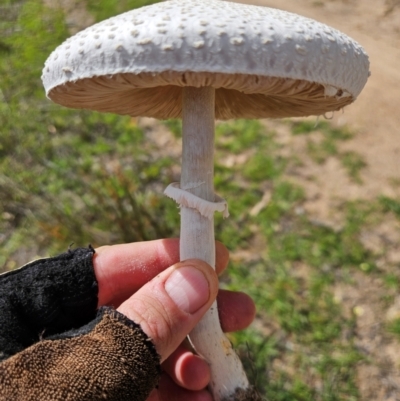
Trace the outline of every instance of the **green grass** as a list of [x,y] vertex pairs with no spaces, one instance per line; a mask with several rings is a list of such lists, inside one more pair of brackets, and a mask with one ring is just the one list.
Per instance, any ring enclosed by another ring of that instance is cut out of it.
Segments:
[[175,206],[164,201],[161,188],[172,180],[172,166],[178,162],[168,157],[154,157],[154,145],[148,141],[143,130],[127,117],[65,109],[53,104],[45,98],[40,78],[44,62],[52,50],[68,36],[63,14],[60,10],[46,9],[40,2],[28,1],[23,4],[15,24],[19,27],[13,34],[3,36],[10,51],[0,59],[1,92],[0,105],[1,144],[0,149],[0,189],[2,196],[0,207],[0,225],[2,253],[0,263],[13,265],[13,256],[20,247],[35,249],[37,254],[58,252],[65,249],[72,243],[82,245],[90,243],[96,245],[107,242],[136,241],[177,234],[178,218]]
[[[238,346],[251,378],[260,392],[272,400],[358,400],[358,392],[354,373],[357,364],[364,359],[353,344],[354,336],[343,341],[343,332],[352,332],[354,317],[346,318],[333,297],[332,286],[345,282],[352,271],[361,271],[368,275],[376,270],[374,255],[365,248],[360,240],[360,232],[368,222],[372,211],[371,206],[357,202],[345,204],[345,221],[340,230],[314,223],[304,214],[296,212],[305,200],[304,190],[286,179],[285,168],[290,162],[278,156],[278,145],[273,132],[269,132],[257,121],[239,121],[234,123],[225,123],[218,126],[217,133],[216,174],[218,191],[233,204],[232,217],[229,221],[219,221],[217,227],[218,236],[234,250],[238,247],[245,249],[255,236],[262,237],[266,247],[249,262],[232,262],[229,275],[225,279],[227,286],[232,289],[248,291],[255,300],[258,308],[258,319],[266,327],[264,336],[262,328],[232,336],[234,344]],[[236,148],[251,155],[244,165],[227,169],[218,165],[218,160],[223,160]],[[262,197],[261,187],[271,191],[270,202],[255,216],[249,216],[249,211]],[[299,275],[295,272],[302,266],[306,268],[307,274]],[[278,369],[271,368],[278,359],[284,366]],[[240,135],[237,131],[239,127],[245,135]]]
[[[389,292],[398,290],[399,276],[394,272],[380,271],[374,254],[361,242],[362,234],[387,216],[400,217],[399,199],[383,196],[370,203],[356,201],[343,203],[338,211],[343,218],[339,228],[314,221],[303,209],[308,195],[289,173],[293,158],[281,156],[281,147],[276,132],[257,121],[239,120],[217,124],[216,147],[215,190],[229,202],[231,217],[225,220],[216,215],[216,236],[233,252],[229,272],[222,279],[222,285],[231,289],[244,290],[254,298],[258,309],[256,324],[249,330],[229,335],[241,356],[251,381],[268,400],[347,401],[359,399],[356,376],[357,366],[366,362],[356,346],[355,315],[347,315],[334,296],[334,287],[351,283],[355,274],[371,275],[381,280]],[[60,108],[45,99],[40,80],[42,66],[49,53],[69,35],[62,11],[45,9],[38,1],[25,1],[15,21],[0,21],[0,193],[0,264],[5,270],[16,267],[25,252],[28,257],[53,254],[66,249],[72,242],[79,246],[135,241],[178,235],[179,215],[175,203],[162,195],[163,187],[177,179],[175,167],[180,162],[148,139],[146,131],[129,118]],[[352,139],[354,134],[346,128],[337,128],[325,121],[313,122],[307,120],[290,123],[292,135],[303,135],[308,142],[308,156],[317,164],[325,163],[328,157],[338,158],[352,180],[362,185],[361,174],[366,164],[359,154],[341,150],[341,144]],[[146,2],[119,1],[88,2],[97,20]],[[181,135],[181,123],[177,120],[163,122],[178,142]],[[399,321],[385,327],[386,333],[400,340]],[[249,213],[265,195],[269,195],[256,214]],[[240,162],[227,162],[233,157],[240,157]]]
[[385,212],[391,212],[398,218],[400,218],[400,201],[386,196],[382,196],[378,199],[383,208]]
[[155,0],[109,0],[105,1],[91,0],[87,0],[87,6],[88,10],[92,13],[97,21],[101,21],[105,19],[132,9],[148,5],[159,2]]
[[391,322],[388,326],[388,331],[392,333],[397,336],[397,337],[400,341],[400,318],[398,318]]
[[317,122],[305,120],[306,121],[298,121],[291,123],[293,135],[305,135],[308,137],[307,142],[307,150],[308,154],[317,164],[324,164],[329,157],[337,157],[347,172],[351,180],[358,184],[362,184],[361,173],[367,164],[360,154],[352,151],[344,151],[340,150],[340,144],[353,138],[354,134],[345,127],[341,128],[334,127],[326,121],[317,121]]

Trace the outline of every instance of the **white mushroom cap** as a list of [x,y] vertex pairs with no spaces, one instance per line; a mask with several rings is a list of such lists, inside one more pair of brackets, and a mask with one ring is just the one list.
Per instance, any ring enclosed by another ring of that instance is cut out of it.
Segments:
[[279,10],[216,0],[172,0],[134,10],[109,19],[86,29],[66,41],[51,54],[45,65],[42,78],[48,97],[64,106],[139,116],[166,118],[180,117],[182,109],[182,86],[212,86],[216,88],[216,119],[279,117],[317,115],[342,108],[354,101],[364,87],[369,75],[369,63],[367,54],[355,41],[334,29],[312,20]]

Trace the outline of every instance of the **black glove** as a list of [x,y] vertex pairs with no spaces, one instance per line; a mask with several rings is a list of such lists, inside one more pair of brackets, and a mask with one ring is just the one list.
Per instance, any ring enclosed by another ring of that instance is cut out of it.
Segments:
[[139,326],[111,308],[102,308],[96,313],[98,287],[93,268],[92,260],[94,252],[92,248],[69,251],[57,257],[35,261],[17,270],[0,275],[0,361],[0,401],[56,401],[60,400],[87,401],[103,400],[116,401],[132,400],[143,401],[157,384],[160,374],[160,359],[152,343]]

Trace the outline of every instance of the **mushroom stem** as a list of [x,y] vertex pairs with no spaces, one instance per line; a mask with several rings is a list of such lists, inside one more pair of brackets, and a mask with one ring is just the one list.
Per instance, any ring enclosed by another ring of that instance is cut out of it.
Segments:
[[[186,86],[183,90],[183,141],[181,189],[191,193],[198,197],[211,202],[215,201],[213,181],[214,161],[214,141],[215,89],[210,87],[195,88]],[[190,334],[190,340],[197,353],[203,357],[209,363],[211,370],[211,378],[210,389],[215,401],[235,399],[251,399],[251,397],[242,398],[249,390],[249,383],[240,360],[232,348],[230,341],[226,338],[221,329],[218,316],[216,301],[201,321]],[[180,254],[181,260],[192,258],[200,258],[215,267],[214,219],[202,216],[197,209],[181,206],[181,223]]]
[[[182,158],[181,189],[207,201],[214,202],[214,187],[213,183],[214,167],[214,125],[215,89],[210,87],[197,88],[191,87],[184,87],[183,92],[182,138],[183,142]],[[181,229],[180,252],[181,259],[196,258],[204,260],[215,268],[215,255],[214,224],[213,220],[201,215],[198,211],[192,208],[181,207]]]

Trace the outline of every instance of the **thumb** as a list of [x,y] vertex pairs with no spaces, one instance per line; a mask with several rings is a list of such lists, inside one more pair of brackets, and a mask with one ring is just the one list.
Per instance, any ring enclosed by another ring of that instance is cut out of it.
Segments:
[[192,259],[180,262],[169,268],[150,281],[119,307],[117,310],[141,326],[143,330],[152,340],[163,362],[179,345],[194,327],[209,308],[216,297],[218,292],[218,279],[214,270],[206,262]]

